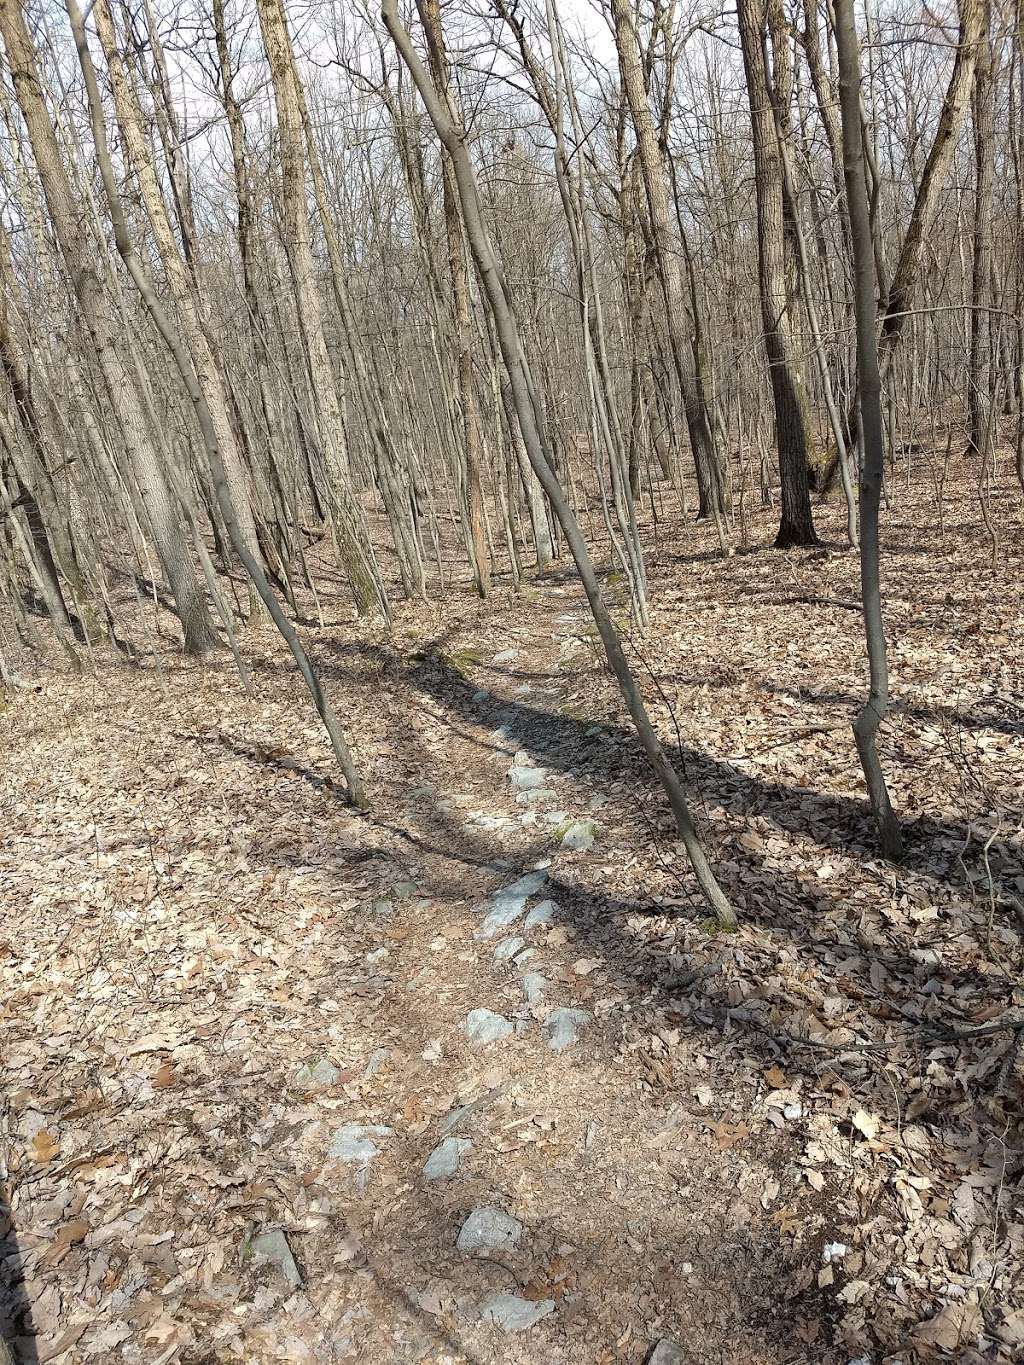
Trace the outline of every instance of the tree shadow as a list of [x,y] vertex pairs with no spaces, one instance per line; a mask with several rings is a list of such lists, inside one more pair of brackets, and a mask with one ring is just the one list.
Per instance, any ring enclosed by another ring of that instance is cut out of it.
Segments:
[[0,1365],[8,1365],[2,1347],[7,1347],[14,1365],[35,1365],[40,1359],[36,1343],[36,1332],[30,1300],[26,1291],[24,1275],[23,1251],[19,1243],[12,1210],[0,1186]]

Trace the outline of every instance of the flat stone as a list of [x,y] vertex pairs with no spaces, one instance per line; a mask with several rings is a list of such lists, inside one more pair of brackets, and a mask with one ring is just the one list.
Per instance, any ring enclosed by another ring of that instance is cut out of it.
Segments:
[[527,1003],[532,1005],[540,1003],[545,989],[549,983],[541,973],[531,972],[523,976],[521,982],[524,997]]
[[518,791],[524,791],[542,788],[547,778],[547,768],[514,766],[509,769],[508,776],[511,783]]
[[502,940],[494,950],[494,962],[505,962],[515,957],[526,946],[526,942],[522,937],[513,936]]
[[589,1012],[573,1008],[563,1007],[553,1011],[544,1022],[543,1026],[548,1038],[548,1047],[555,1052],[562,1052],[574,1044],[578,1039],[580,1033],[593,1019]]
[[341,1073],[328,1059],[322,1058],[313,1063],[307,1063],[300,1067],[296,1073],[296,1082],[301,1086],[311,1088],[332,1085],[336,1083]]
[[512,1333],[527,1330],[554,1311],[556,1303],[551,1299],[531,1301],[506,1292],[499,1292],[488,1297],[481,1305],[481,1317],[499,1327],[507,1333]]
[[585,851],[591,848],[599,831],[599,826],[592,820],[580,820],[570,825],[563,835],[561,841],[563,847],[579,851]]
[[458,1250],[465,1253],[489,1250],[510,1250],[516,1246],[523,1233],[523,1226],[512,1216],[497,1208],[484,1206],[474,1209],[468,1216],[459,1232],[456,1244]]
[[484,939],[493,937],[503,929],[511,925],[524,912],[528,898],[537,893],[548,879],[545,871],[534,871],[524,875],[509,885],[493,893],[489,903],[490,907],[475,936]]
[[681,1347],[676,1343],[668,1339],[664,1338],[657,1342],[645,1359],[644,1365],[686,1365],[686,1361]]
[[302,1278],[293,1256],[285,1233],[279,1229],[270,1229],[255,1236],[248,1242],[245,1251],[247,1257],[258,1258],[274,1266],[293,1289],[302,1285]]
[[530,807],[534,807],[555,799],[557,794],[551,789],[546,787],[539,787],[524,791],[520,791],[516,798],[518,803]]
[[512,1025],[509,1020],[484,1007],[469,1012],[463,1021],[463,1030],[470,1043],[475,1046],[482,1046],[506,1038],[512,1031]]
[[510,648],[499,652],[493,658],[493,663],[500,664],[511,662],[519,657],[519,650],[515,648]]
[[375,965],[387,959],[390,954],[390,950],[386,946],[382,946],[365,954],[365,961],[371,965]]
[[429,1155],[423,1167],[423,1177],[428,1180],[450,1179],[457,1173],[463,1153],[472,1147],[472,1141],[466,1138],[446,1137]]
[[486,689],[480,689],[473,693],[472,700],[477,703],[487,700],[490,694]]
[[377,1074],[386,1061],[389,1055],[389,1049],[383,1047],[379,1047],[372,1052],[369,1057],[363,1073],[363,1078],[368,1079]]
[[417,888],[415,883],[408,881],[404,881],[395,884],[392,888],[392,895],[397,899],[407,899],[417,894]]
[[553,920],[557,907],[551,899],[545,899],[531,909],[524,922],[524,928],[529,929],[548,924]]
[[543,817],[545,822],[554,826],[564,825],[569,821],[569,816],[567,812],[559,810],[545,812]]
[[475,934],[476,939],[491,939],[514,923],[524,913],[526,897],[515,900],[502,900],[495,903],[485,916]]
[[392,1135],[393,1131],[389,1126],[367,1124],[351,1123],[342,1127],[335,1132],[327,1152],[327,1158],[366,1165],[380,1152],[374,1140]]

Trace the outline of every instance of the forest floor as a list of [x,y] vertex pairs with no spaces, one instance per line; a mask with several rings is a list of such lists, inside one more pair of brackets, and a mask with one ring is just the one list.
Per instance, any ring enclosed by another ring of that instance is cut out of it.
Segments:
[[[25,1361],[637,1364],[664,1337],[693,1365],[1020,1360],[1024,1351],[1024,1134],[1020,1027],[954,1039],[952,1032],[1023,1020],[1024,541],[1019,497],[1007,483],[992,503],[1001,538],[994,568],[970,484],[956,481],[941,532],[929,486],[902,490],[886,520],[884,569],[894,705],[882,749],[909,850],[898,868],[877,858],[848,720],[866,688],[855,556],[840,546],[838,510],[821,514],[825,548],[783,554],[770,549],[772,512],[751,518],[749,552],[717,559],[710,532],[673,516],[648,529],[652,627],[632,648],[661,732],[678,759],[740,930],[722,935],[710,925],[605,668],[574,576],[558,569],[480,605],[461,590],[439,605],[400,604],[393,632],[352,621],[341,596],[323,595],[328,624],[306,630],[374,800],[367,816],[342,804],[325,742],[291,665],[268,626],[245,633],[257,698],[243,697],[226,653],[201,666],[166,653],[135,668],[103,658],[81,678],[49,674],[0,714],[0,1012],[9,1226],[0,1205],[0,1323]],[[455,1173],[432,1180],[422,1167],[443,1140]],[[480,1209],[493,1209],[473,1250],[461,1228]],[[466,1018],[471,1016],[505,1036],[474,1045]],[[502,1314],[533,1324],[504,1332]]]

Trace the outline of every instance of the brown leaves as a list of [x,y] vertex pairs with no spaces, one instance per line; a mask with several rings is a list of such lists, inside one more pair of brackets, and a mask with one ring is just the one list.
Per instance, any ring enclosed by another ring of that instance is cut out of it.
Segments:
[[43,1263],[50,1265],[56,1265],[65,1257],[72,1246],[83,1241],[90,1231],[90,1224],[81,1218],[64,1224],[59,1230],[56,1237],[42,1257]]
[[33,1137],[30,1148],[30,1158],[37,1164],[46,1165],[56,1156],[59,1150],[59,1140],[49,1130],[42,1128]]

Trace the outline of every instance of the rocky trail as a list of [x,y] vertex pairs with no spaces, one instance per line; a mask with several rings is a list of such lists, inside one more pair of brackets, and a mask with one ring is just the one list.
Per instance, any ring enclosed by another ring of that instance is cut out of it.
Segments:
[[[961,1019],[984,1020],[1005,996],[1001,970],[969,956],[985,935],[1008,970],[1018,949],[1017,929],[980,901],[954,937],[940,938],[954,890],[940,891],[934,848],[898,875],[848,852],[860,816],[839,792],[830,825],[808,786],[739,760],[697,759],[684,715],[680,754],[742,915],[738,934],[718,935],[701,917],[594,649],[581,599],[557,577],[506,606],[450,623],[417,622],[397,648],[382,636],[323,631],[316,646],[380,799],[368,817],[345,808],[329,781],[320,738],[267,634],[254,660],[259,705],[241,699],[227,667],[102,673],[70,690],[53,682],[5,726],[1,943],[5,1088],[7,1328],[25,1360],[159,1362],[638,1362],[753,1365],[950,1358],[1010,1361],[1024,1339],[1024,1319],[1010,1289],[1024,1248],[1014,1135],[1015,1053],[1005,1037],[970,1050],[927,1032],[945,1000]],[[827,617],[836,658],[855,625],[840,609]],[[822,728],[823,756],[846,743]],[[753,752],[750,736],[717,751]],[[797,772],[834,761],[801,757]]]

